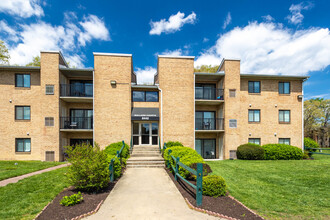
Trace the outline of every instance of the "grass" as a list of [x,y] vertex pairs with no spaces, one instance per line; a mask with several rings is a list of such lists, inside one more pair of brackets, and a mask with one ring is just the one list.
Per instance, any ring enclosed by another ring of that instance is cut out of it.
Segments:
[[52,171],[26,178],[18,182],[13,184],[9,184],[4,187],[0,187],[0,219],[34,219],[37,214],[65,188],[69,186],[69,185],[64,174],[68,168],[66,167]]
[[[0,161],[0,180],[3,180],[12,177],[18,176],[36,171],[44,169],[58,165],[63,164],[60,162],[52,162],[32,161]],[[17,163],[17,165],[14,164]]]
[[224,177],[228,185],[230,194],[249,207],[268,219],[330,219],[330,192],[329,188],[330,178],[330,156],[318,155],[312,155],[316,160],[286,161],[253,161],[235,160],[213,161],[208,162],[212,169],[214,174]]

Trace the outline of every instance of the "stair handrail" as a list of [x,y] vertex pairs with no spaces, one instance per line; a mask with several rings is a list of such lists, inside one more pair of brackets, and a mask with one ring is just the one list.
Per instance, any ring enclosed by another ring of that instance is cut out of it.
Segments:
[[117,152],[115,158],[112,158],[109,165],[109,172],[110,182],[113,182],[114,180],[114,162],[116,158],[119,158],[121,166],[122,164],[122,159],[121,154],[125,146],[125,143],[123,139],[122,144],[123,144],[120,150],[118,151]]

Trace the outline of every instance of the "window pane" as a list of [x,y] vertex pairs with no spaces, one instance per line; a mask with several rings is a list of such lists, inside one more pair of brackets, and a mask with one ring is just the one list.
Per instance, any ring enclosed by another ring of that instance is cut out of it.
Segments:
[[23,87],[23,75],[16,75],[16,86],[19,87]]
[[30,152],[31,150],[31,140],[29,139],[25,139],[24,143],[25,141],[25,152]]
[[254,113],[254,121],[256,122],[260,122],[260,111],[259,110],[255,110]]
[[152,145],[158,145],[158,136],[152,136]]
[[249,122],[253,122],[254,120],[254,111],[253,110],[249,110]]
[[133,145],[139,145],[139,136],[133,136]]
[[290,92],[290,83],[284,83],[284,92],[285,94],[289,94]]
[[138,136],[139,132],[139,123],[133,123],[133,134],[137,134]]
[[133,100],[135,103],[135,101],[139,102],[143,101],[141,102],[145,101],[145,92],[143,91],[133,91]]
[[25,74],[24,77],[24,87],[30,87],[30,75],[29,74]]
[[259,138],[255,138],[254,141],[254,143],[260,145],[260,139]]
[[20,139],[16,141],[17,145],[17,152],[23,152],[24,148],[24,141],[21,139]]
[[285,115],[284,118],[285,116],[284,121],[286,122],[290,122],[290,111],[284,111]]
[[198,99],[203,99],[203,88],[201,87],[195,87],[195,98]]
[[157,135],[158,133],[158,123],[152,123],[152,133],[153,135]]
[[24,118],[25,120],[29,120],[30,118],[30,107],[24,107]]
[[254,92],[256,93],[260,93],[260,82],[254,82]]
[[279,111],[279,121],[282,122],[284,121],[284,115],[283,111]]
[[248,82],[248,91],[249,93],[253,93],[254,91],[253,87],[254,89],[254,82]]
[[214,159],[215,157],[215,140],[204,140],[204,144],[203,148],[204,152],[203,152],[204,154],[204,158],[207,159]]
[[202,140],[200,140],[196,139],[195,142],[195,149],[199,155],[200,154],[202,156],[203,156],[202,153]]
[[282,94],[283,94],[283,83],[279,83],[279,93]]
[[23,107],[16,107],[16,119],[19,120],[23,119],[23,114],[24,116],[23,111]]
[[158,102],[158,92],[148,92],[150,91],[146,92],[146,101],[149,102]]

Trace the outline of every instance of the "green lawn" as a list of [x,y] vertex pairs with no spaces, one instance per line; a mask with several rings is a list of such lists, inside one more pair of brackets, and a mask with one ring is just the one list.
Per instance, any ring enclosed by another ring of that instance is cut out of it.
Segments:
[[52,171],[30,177],[24,179],[16,183],[8,185],[4,187],[0,187],[0,219],[32,219],[51,201],[65,188],[69,186],[69,185],[64,174],[68,168],[66,167]]
[[[17,176],[25,174],[44,169],[58,165],[62,164],[62,162],[52,162],[32,161],[0,161],[0,180],[3,180],[8,178]],[[14,164],[17,163],[17,165]]]
[[315,160],[289,161],[251,161],[235,160],[213,161],[208,162],[212,169],[214,174],[224,177],[229,187],[230,194],[247,206],[268,219],[330,219],[330,156],[318,155],[314,155]]

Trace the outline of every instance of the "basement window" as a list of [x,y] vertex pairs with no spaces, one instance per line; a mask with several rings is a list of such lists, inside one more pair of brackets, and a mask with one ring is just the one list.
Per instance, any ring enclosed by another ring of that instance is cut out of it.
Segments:
[[46,85],[46,89],[45,87],[46,91],[45,92],[46,94],[47,95],[54,95],[54,85]]
[[54,117],[45,117],[45,126],[54,126]]

